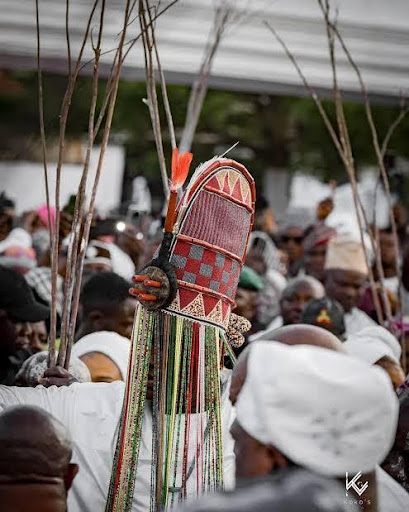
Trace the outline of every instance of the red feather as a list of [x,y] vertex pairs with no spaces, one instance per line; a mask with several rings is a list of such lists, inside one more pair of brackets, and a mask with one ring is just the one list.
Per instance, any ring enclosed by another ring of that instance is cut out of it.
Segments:
[[188,175],[190,166],[194,154],[188,152],[180,153],[177,148],[174,148],[172,156],[172,168],[171,172],[172,176],[171,183],[171,190],[176,190],[182,187]]

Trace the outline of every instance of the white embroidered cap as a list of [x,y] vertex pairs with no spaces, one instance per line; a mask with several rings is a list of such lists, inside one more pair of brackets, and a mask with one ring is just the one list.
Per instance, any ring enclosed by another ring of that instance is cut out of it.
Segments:
[[402,350],[398,340],[386,329],[380,326],[373,326],[364,329],[354,334],[349,336],[343,345],[346,350],[350,355],[367,362],[372,365],[379,361],[382,357],[387,356],[395,362],[399,364]]
[[364,249],[361,242],[348,235],[341,235],[331,239],[328,244],[327,249],[325,265],[325,270],[338,269],[358,272],[364,275],[368,275],[368,270],[366,262]]
[[108,331],[99,331],[87,335],[83,337],[75,343],[72,349],[72,354],[77,357],[81,357],[92,352],[99,352],[110,358],[117,366],[121,374],[123,380],[126,380],[129,356],[131,345],[130,340],[114,332]]
[[345,476],[345,472],[372,471],[387,455],[394,440],[398,415],[398,400],[391,387],[388,375],[381,368],[369,367],[360,361],[343,354],[320,347],[303,345],[289,346],[270,341],[255,342],[249,349],[246,380],[236,402],[237,421],[248,434],[263,444],[274,446],[292,461],[298,465],[325,475],[337,477]]

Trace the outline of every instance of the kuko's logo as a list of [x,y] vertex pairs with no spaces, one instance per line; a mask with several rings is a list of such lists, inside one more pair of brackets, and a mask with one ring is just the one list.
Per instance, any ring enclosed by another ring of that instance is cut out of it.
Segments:
[[365,492],[369,485],[367,481],[363,484],[359,481],[362,476],[362,472],[358,472],[349,482],[348,478],[348,474],[346,471],[346,496],[348,496],[348,492],[350,488],[353,488],[358,495],[361,496]]

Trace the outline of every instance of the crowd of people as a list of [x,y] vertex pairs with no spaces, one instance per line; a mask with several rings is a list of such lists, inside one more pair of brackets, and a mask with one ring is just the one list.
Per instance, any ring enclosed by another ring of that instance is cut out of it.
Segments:
[[[409,328],[404,319],[409,315],[409,226],[402,215],[397,216],[400,254],[390,226],[377,231],[382,278],[374,256],[354,228],[331,221],[332,199],[320,202],[308,227],[289,212],[278,225],[267,199],[257,199],[254,223],[235,298],[235,314],[251,323],[242,343],[223,359],[221,403],[225,492],[203,496],[197,501],[178,503],[176,508],[187,511],[334,511],[407,512],[409,508],[409,384],[405,335]],[[49,336],[52,289],[49,225],[54,223],[55,210],[44,205],[18,216],[13,201],[3,193],[0,197],[0,499],[0,510],[43,512],[93,512],[104,511],[125,387],[138,292],[132,291],[132,278],[153,259],[161,240],[162,222],[145,214],[134,218],[115,216],[106,218],[96,215],[86,253],[75,339],[68,371],[48,368],[47,340]],[[145,408],[138,470],[132,511],[149,511],[152,455],[148,448],[152,432],[152,412]],[[73,213],[71,200],[61,212],[56,304],[60,324],[64,298],[64,282]],[[368,264],[372,266],[376,287],[370,286]],[[381,307],[382,319],[378,316],[376,296]]]

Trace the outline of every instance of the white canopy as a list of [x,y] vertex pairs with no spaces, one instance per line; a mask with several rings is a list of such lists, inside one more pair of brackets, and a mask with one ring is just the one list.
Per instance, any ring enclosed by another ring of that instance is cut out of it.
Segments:
[[[229,0],[239,9],[244,7],[248,10],[240,24],[229,30],[216,57],[210,84],[216,87],[254,92],[282,94],[306,94],[292,64],[263,23],[264,19],[272,24],[294,53],[311,84],[321,90],[328,91],[331,87],[331,77],[324,23],[316,0]],[[349,48],[360,67],[369,90],[378,101],[396,103],[401,93],[407,92],[409,83],[409,3],[405,0],[338,0],[339,16],[340,27]],[[170,83],[191,83],[199,67],[212,22],[215,2],[211,0],[180,0],[158,20],[157,33],[162,63]],[[36,68],[35,0],[0,0],[0,66],[8,68]],[[60,72],[66,70],[65,1],[39,0],[40,10],[42,62],[44,69]],[[70,0],[70,29],[73,56],[77,54],[84,28],[94,0]],[[122,24],[125,0],[107,0],[103,49],[108,50],[114,47]],[[338,50],[338,73],[343,89],[354,96],[359,92],[359,84],[344,55]],[[130,79],[142,79],[144,75],[141,45],[137,43],[128,56],[123,75]],[[139,33],[138,19],[128,29],[128,41]],[[106,74],[113,54],[103,56]],[[92,58],[92,48],[88,45],[85,54],[85,60]],[[161,2],[161,9],[171,2],[167,0]]]

